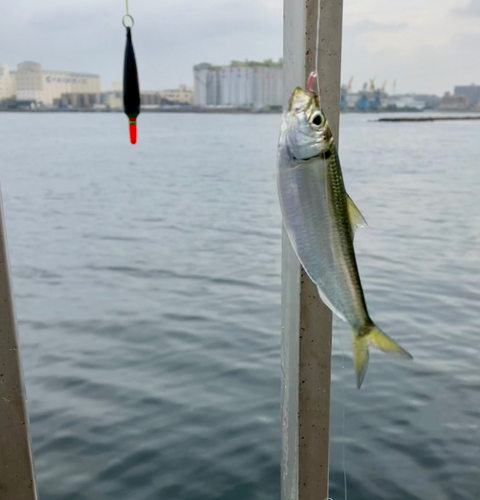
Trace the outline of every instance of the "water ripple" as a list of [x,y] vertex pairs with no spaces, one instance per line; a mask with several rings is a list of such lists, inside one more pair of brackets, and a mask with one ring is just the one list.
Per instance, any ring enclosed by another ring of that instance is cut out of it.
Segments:
[[[141,140],[134,149],[125,143],[123,125],[114,114],[16,114],[0,123],[0,168],[40,498],[51,500],[156,500],[277,500],[280,496],[280,222],[274,168],[280,116],[145,114]],[[356,250],[367,301],[375,321],[416,356],[410,364],[374,351],[363,390],[355,390],[348,326],[334,321],[331,427],[331,498],[343,498],[343,449],[345,445],[349,497],[358,500],[473,500],[480,489],[479,447],[480,267],[480,221],[478,151],[479,123],[402,124],[394,126],[371,122],[368,115],[343,115],[340,151],[347,189],[370,224],[356,235]]]

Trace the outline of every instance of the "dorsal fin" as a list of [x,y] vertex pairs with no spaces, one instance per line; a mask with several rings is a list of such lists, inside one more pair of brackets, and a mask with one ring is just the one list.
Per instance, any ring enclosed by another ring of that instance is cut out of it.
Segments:
[[367,223],[365,219],[351,198],[346,193],[347,199],[347,208],[351,227],[352,231],[352,236],[354,236],[356,232],[359,227],[366,227]]

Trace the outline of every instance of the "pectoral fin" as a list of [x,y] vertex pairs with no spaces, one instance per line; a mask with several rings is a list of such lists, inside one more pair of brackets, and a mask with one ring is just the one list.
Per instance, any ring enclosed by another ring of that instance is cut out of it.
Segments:
[[367,223],[363,216],[357,207],[347,193],[347,206],[350,223],[353,235],[354,235],[359,227],[366,227]]

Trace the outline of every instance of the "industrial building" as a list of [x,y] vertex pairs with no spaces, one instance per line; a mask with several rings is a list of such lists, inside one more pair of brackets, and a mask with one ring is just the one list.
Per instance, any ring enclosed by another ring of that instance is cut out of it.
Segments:
[[283,97],[283,74],[281,62],[275,63],[268,61],[262,63],[248,62],[242,63],[234,62],[229,66],[215,66],[205,63],[194,66],[194,101],[197,106],[218,106],[254,108],[258,109],[281,106]]
[[155,106],[169,104],[191,105],[193,102],[193,89],[181,84],[177,89],[171,89],[155,91],[141,91],[141,106]]
[[169,101],[173,103],[184,104],[193,104],[193,89],[181,84],[178,88],[174,89],[168,89],[159,91],[160,96],[165,100]]
[[451,95],[450,92],[446,92],[440,101],[439,109],[446,111],[466,111],[469,107],[469,99],[464,95]]
[[56,107],[63,108],[89,109],[93,109],[93,108],[101,103],[101,93],[63,93],[60,98],[55,98],[53,103]]
[[480,105],[480,85],[474,85],[474,84],[467,86],[454,86],[454,96],[463,96],[467,98],[470,107],[474,107]]
[[[183,85],[179,85],[177,89],[157,90],[141,90],[140,94],[141,100],[141,107],[145,109],[158,107],[158,106],[175,104],[184,105],[191,105],[193,102],[193,89]],[[105,92],[101,94],[101,104],[110,109],[121,109],[123,106],[123,86],[122,82],[114,82],[113,85],[114,90]]]
[[11,72],[8,66],[0,63],[0,100],[9,99],[15,97],[16,81],[16,77],[15,73]]
[[5,65],[0,65],[0,99],[10,98],[14,97],[18,100],[25,101],[32,101],[36,103],[41,103],[45,105],[53,105],[55,99],[61,99],[62,94],[97,94],[101,92],[101,85],[100,76],[93,74],[43,70],[39,63],[27,61],[17,65],[17,71],[13,72]]

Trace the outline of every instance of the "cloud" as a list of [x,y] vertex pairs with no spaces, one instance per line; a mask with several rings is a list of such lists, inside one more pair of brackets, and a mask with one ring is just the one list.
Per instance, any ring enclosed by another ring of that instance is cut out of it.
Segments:
[[346,81],[352,74],[354,78],[354,89],[359,89],[364,82],[368,82],[368,78],[378,75],[377,82],[387,81],[387,92],[392,92],[392,84],[395,79],[397,93],[415,92],[420,93],[435,93],[442,96],[445,91],[452,91],[455,85],[468,84],[475,82],[480,83],[480,67],[477,63],[478,59],[478,48],[480,44],[480,34],[466,34],[462,33],[454,36],[447,42],[439,46],[424,44],[418,46],[411,50],[405,51],[400,46],[394,47],[379,45],[370,49],[360,44],[349,44],[348,48],[342,53],[342,72]]
[[453,9],[453,13],[466,16],[476,16],[480,17],[480,0],[470,0],[468,4],[466,6]]
[[[439,93],[452,89],[453,83],[480,81],[480,68],[475,59],[480,35],[480,0],[344,0],[344,30],[342,58],[344,81],[354,74],[354,88],[376,74],[379,82],[397,80],[397,91],[431,91]],[[139,69],[140,82],[143,89],[171,88],[181,83],[193,84],[193,65],[205,61],[217,64],[227,64],[232,60],[278,58],[282,56],[283,0],[143,0],[130,2],[130,9],[135,21],[133,36]],[[125,12],[125,2],[118,0],[88,0],[76,1],[54,0],[3,1],[0,31],[1,62],[14,68],[20,62],[27,60],[38,61],[46,69],[96,73],[101,75],[103,89],[109,89],[113,81],[121,81],[125,33],[120,21]]]
[[[143,0],[139,2],[130,2],[130,11],[135,20],[133,35],[142,89],[172,88],[181,83],[193,84],[193,65],[205,60],[217,64],[227,64],[232,60],[278,58],[282,56],[282,2],[277,0]],[[125,12],[125,3],[118,0],[83,0],[79,2],[66,2],[62,0],[22,0],[22,2],[10,2],[2,7],[2,20],[6,20],[0,30],[0,46],[4,48],[1,62],[13,67],[25,60],[38,61],[46,69],[97,73],[101,75],[103,88],[111,88],[111,82],[121,80],[125,33],[120,21]]]
[[396,32],[406,30],[408,27],[408,23],[404,22],[385,23],[379,22],[369,19],[365,19],[354,24],[348,25],[344,27],[344,31],[348,31],[352,34],[358,34],[372,32]]

